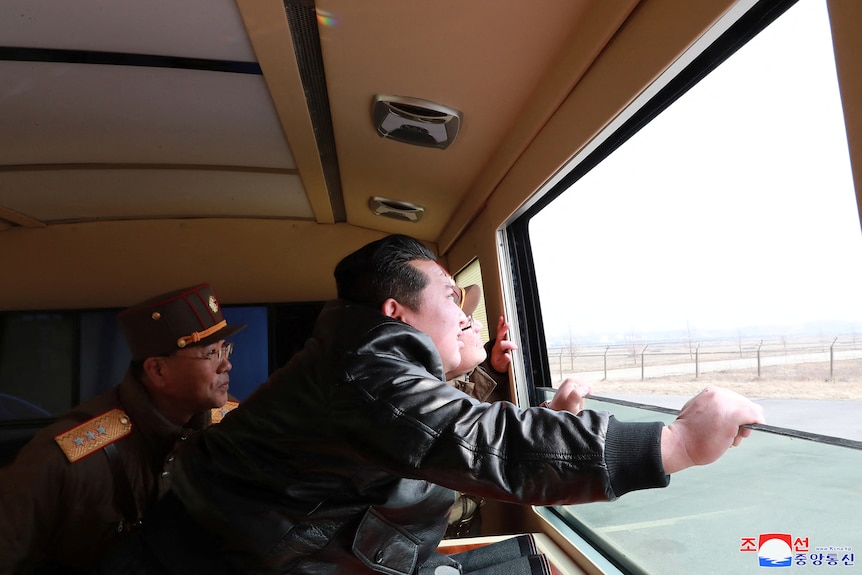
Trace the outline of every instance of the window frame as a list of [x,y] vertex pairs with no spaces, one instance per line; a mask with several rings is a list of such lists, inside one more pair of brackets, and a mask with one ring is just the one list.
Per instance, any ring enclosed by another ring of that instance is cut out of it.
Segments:
[[[504,288],[507,308],[515,312],[508,314],[517,318],[519,345],[523,351],[523,366],[516,366],[516,391],[521,404],[539,405],[552,390],[550,369],[529,231],[530,220],[699,82],[795,4],[799,0],[760,0],[756,2],[743,0],[696,43],[617,118],[552,178],[530,201],[497,231],[501,269],[509,276]],[[534,382],[534,386],[526,386],[527,381]]]
[[[540,189],[531,201],[509,219],[498,231],[498,254],[504,277],[504,299],[509,315],[514,316],[522,362],[514,364],[516,397],[521,406],[534,406],[551,397],[554,391],[529,230],[530,220],[650,122],[799,1],[797,0],[763,0],[748,3],[744,0],[737,6],[738,12],[731,11],[713,27],[714,36],[706,35],[660,77],[615,120]],[[562,508],[550,507],[534,507],[534,512],[554,530],[558,532],[602,573],[646,574],[645,569],[629,558],[604,547],[587,527]],[[644,407],[658,411],[662,408]]]

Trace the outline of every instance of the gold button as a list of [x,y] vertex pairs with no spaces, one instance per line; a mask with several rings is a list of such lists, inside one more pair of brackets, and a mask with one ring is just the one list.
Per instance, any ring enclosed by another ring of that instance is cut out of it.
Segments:
[[123,416],[119,420],[122,425],[127,425],[129,424],[129,420],[127,417]]
[[156,311],[157,312],[153,312],[151,317],[152,317],[153,320],[158,320],[161,318],[161,314],[160,313]]

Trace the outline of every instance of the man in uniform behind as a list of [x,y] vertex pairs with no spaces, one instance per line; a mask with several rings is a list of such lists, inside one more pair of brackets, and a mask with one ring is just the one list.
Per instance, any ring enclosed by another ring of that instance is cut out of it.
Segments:
[[[467,324],[462,330],[461,341],[465,344],[461,351],[461,363],[446,373],[447,383],[480,401],[490,402],[508,400],[510,392],[508,371],[512,358],[512,352],[518,349],[516,344],[508,338],[510,325],[502,315],[499,319],[495,338],[484,345],[481,338],[482,324],[474,315],[482,297],[481,286],[473,284],[461,289],[460,307],[467,317]],[[480,509],[484,502],[484,497],[463,493],[457,493],[455,503],[450,513],[445,538],[475,537],[481,534]],[[552,400],[543,402],[541,406],[556,410],[564,410],[578,414],[584,407],[584,399],[591,391],[590,385],[568,377],[560,385]]]
[[82,404],[40,432],[21,451],[12,464],[0,470],[0,574],[39,573],[76,573],[88,570],[125,535],[137,526],[143,514],[169,490],[174,450],[191,434],[218,420],[237,404],[228,398],[231,345],[224,340],[246,325],[227,326],[213,288],[206,283],[157,296],[121,312],[118,317],[133,358],[125,378],[118,386]]
[[517,349],[516,344],[507,337],[511,325],[501,316],[498,321],[496,337],[486,344],[481,341],[482,325],[478,318],[473,317],[482,297],[480,286],[474,284],[461,289],[462,294],[460,305],[468,319],[468,325],[462,329],[462,340],[465,346],[461,351],[461,364],[445,373],[449,384],[480,401],[490,401],[509,400],[509,366],[511,362],[511,353]]

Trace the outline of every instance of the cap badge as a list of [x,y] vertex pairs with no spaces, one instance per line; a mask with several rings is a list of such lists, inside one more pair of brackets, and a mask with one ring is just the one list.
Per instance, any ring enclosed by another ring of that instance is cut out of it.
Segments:
[[215,297],[216,296],[210,295],[208,301],[209,308],[210,308],[213,313],[217,313],[219,309],[219,305]]

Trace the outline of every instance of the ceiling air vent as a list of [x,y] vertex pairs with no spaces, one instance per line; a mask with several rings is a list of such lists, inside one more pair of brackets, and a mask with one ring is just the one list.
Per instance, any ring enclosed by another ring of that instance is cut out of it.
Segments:
[[369,201],[369,207],[375,215],[387,217],[394,219],[412,222],[418,222],[424,214],[424,208],[411,203],[379,197],[372,197]]
[[459,111],[428,101],[414,98],[383,95],[377,95],[374,101],[372,115],[379,136],[397,141],[414,145],[446,149],[452,144],[460,128],[461,115]]

